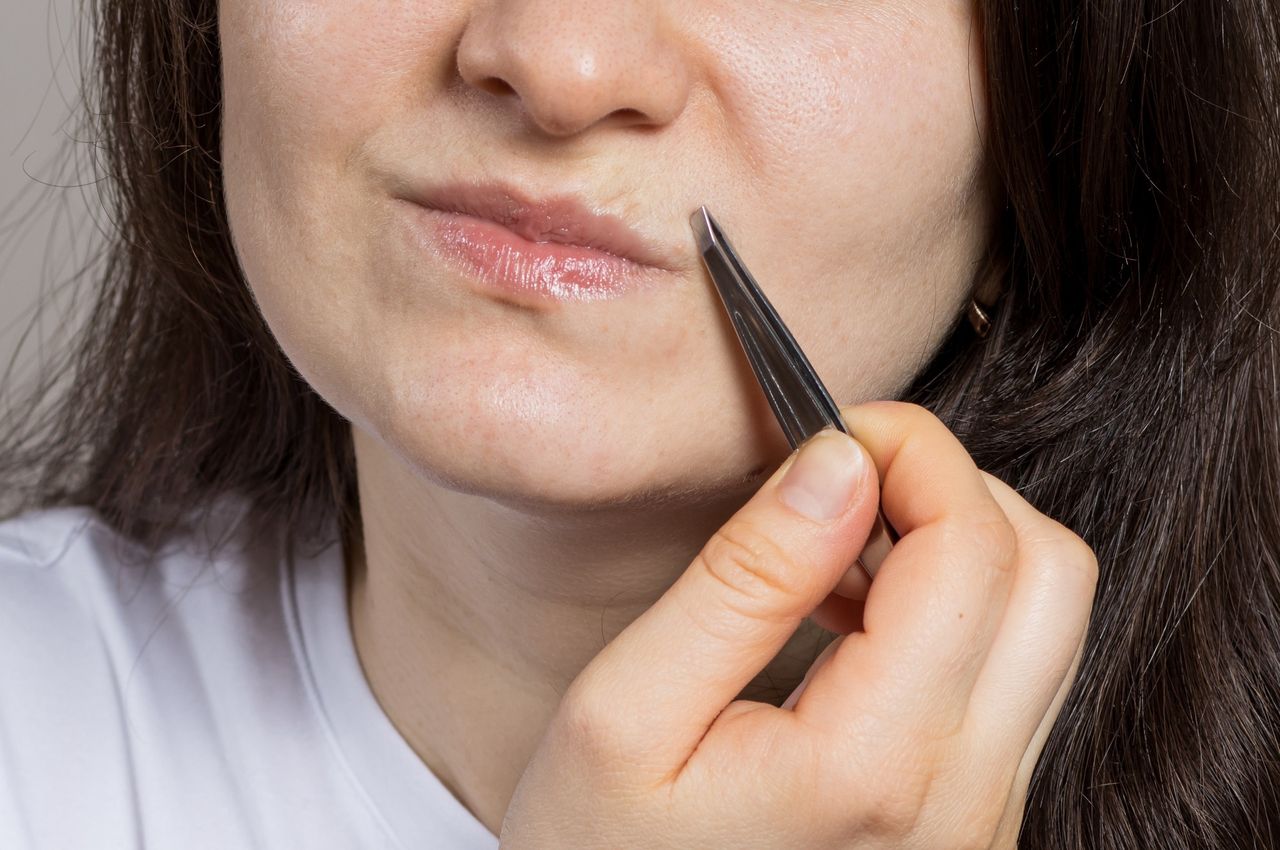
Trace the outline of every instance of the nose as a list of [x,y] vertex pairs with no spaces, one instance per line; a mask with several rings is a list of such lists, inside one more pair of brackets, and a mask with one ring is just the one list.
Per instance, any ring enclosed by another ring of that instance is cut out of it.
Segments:
[[478,5],[459,42],[457,62],[461,76],[469,85],[518,105],[530,121],[547,134],[559,136],[575,135],[601,122],[623,126],[668,124],[682,111],[689,96],[689,71],[658,0],[492,0]]

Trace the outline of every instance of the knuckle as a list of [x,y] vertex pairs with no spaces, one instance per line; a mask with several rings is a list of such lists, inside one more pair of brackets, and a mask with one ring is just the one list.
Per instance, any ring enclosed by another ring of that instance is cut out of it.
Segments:
[[917,403],[893,399],[878,399],[842,407],[841,411],[846,420],[857,420],[861,410],[874,411],[882,411],[905,434],[943,431],[952,435],[951,430],[937,415],[927,408]]
[[1099,566],[1096,554],[1092,547],[1081,537],[1067,530],[1067,540],[1073,556],[1070,560],[1073,564],[1077,565],[1083,574],[1088,578],[1091,585],[1095,585],[1099,575]]
[[617,763],[626,751],[625,730],[621,721],[624,716],[609,702],[584,690],[578,691],[571,689],[561,701],[557,715],[555,729],[570,749],[589,764],[604,765]]
[[918,404],[906,402],[897,402],[901,405],[900,413],[906,424],[905,430],[909,439],[923,440],[923,446],[934,447],[941,445],[938,441],[942,439],[945,444],[960,445],[957,437],[948,425],[932,411]]
[[865,403],[888,410],[896,417],[907,420],[913,425],[931,427],[936,424],[945,426],[937,416],[929,409],[917,403],[894,399],[883,399]]
[[1064,545],[1068,552],[1064,559],[1068,567],[1079,579],[1083,585],[1081,589],[1082,595],[1086,594],[1091,598],[1096,592],[1100,571],[1097,558],[1092,548],[1078,536],[1072,534],[1064,538]]
[[944,535],[956,545],[977,553],[984,563],[992,565],[1002,571],[1010,571],[1016,562],[1018,553],[1018,536],[1015,528],[1002,511],[983,512],[975,517],[954,520],[946,524]]
[[900,773],[896,781],[887,785],[881,793],[875,795],[865,814],[862,827],[874,835],[897,839],[912,835],[918,827],[932,783],[932,773],[924,768]]
[[895,844],[918,829],[932,793],[938,770],[931,745],[906,737],[898,737],[892,747],[874,747],[851,756],[846,747],[834,746],[818,753],[824,761],[823,774],[832,778],[819,785],[823,810],[847,813],[840,826],[850,832],[845,838],[865,841],[870,836]]
[[805,596],[807,565],[799,562],[795,556],[783,549],[772,536],[750,520],[735,517],[712,536],[696,560],[697,566],[727,592],[726,603],[742,613],[760,617],[778,610],[778,597],[800,599]]
[[1080,575],[1091,589],[1096,586],[1099,575],[1099,564],[1094,550],[1085,540],[1070,529],[1055,520],[1051,520],[1051,531],[1042,541],[1052,554],[1053,561],[1062,567]]
[[932,411],[922,405],[910,402],[897,402],[903,415],[910,419],[913,425],[923,428],[942,428],[948,430],[940,418]]

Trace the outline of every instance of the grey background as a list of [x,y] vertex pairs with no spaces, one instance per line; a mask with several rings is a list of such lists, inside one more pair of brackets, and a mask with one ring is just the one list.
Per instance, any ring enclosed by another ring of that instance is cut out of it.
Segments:
[[[82,18],[78,0],[8,0],[0,29],[0,207],[0,401],[8,403],[17,384],[32,375],[38,359],[53,355],[78,324],[86,297],[72,303],[77,290],[88,295],[92,275],[77,283],[73,277],[103,243],[101,231],[107,219],[95,185],[94,152],[89,139],[76,143],[74,137],[83,137],[81,82],[82,44],[90,43],[87,24]],[[46,302],[38,314],[35,307],[42,294]],[[4,375],[15,355],[15,373]]]

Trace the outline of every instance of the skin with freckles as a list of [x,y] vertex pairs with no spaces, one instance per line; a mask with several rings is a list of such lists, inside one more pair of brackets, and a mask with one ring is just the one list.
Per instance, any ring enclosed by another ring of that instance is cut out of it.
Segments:
[[[647,0],[448,0],[390,3],[369,0],[220,0],[224,116],[222,154],[227,205],[236,252],[262,312],[297,370],[353,426],[365,544],[348,555],[353,635],[371,687],[398,730],[461,801],[496,834],[517,781],[567,686],[604,644],[660,597],[714,532],[789,452],[695,252],[687,217],[701,203],[712,210],[840,405],[898,395],[950,332],[973,288],[995,205],[981,147],[986,113],[977,23],[969,2],[904,0]],[[533,195],[571,192],[595,209],[618,215],[674,258],[666,284],[606,301],[518,305],[479,290],[414,248],[395,186],[459,180],[509,181]],[[825,632],[803,628],[757,681],[776,705],[802,678]]]

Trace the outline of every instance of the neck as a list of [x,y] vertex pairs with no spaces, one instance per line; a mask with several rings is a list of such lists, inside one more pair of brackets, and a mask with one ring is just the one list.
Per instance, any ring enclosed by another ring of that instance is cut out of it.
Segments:
[[[495,834],[518,781],[570,683],[604,645],[655,602],[676,580],[710,537],[752,493],[755,487],[716,501],[570,512],[506,504],[408,477],[399,462],[357,439],[363,540],[346,553],[351,625],[358,655],[376,698],[408,743],[459,800]],[[739,696],[778,705],[800,681],[814,657],[835,636],[806,621],[784,649]]]

